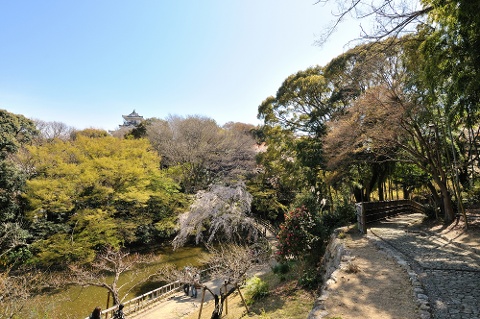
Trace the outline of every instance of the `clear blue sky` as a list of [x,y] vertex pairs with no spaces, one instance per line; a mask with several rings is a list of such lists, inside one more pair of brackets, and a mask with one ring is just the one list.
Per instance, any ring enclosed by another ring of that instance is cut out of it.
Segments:
[[274,95],[285,78],[296,72],[318,64],[323,65],[345,50],[345,43],[359,35],[358,22],[343,26],[344,32],[335,34],[324,47],[315,46],[315,42],[332,20],[331,8],[314,4],[316,0],[185,0],[80,0],[0,0],[0,109],[35,119],[63,122],[79,129],[90,127],[112,130],[122,123],[122,114],[128,114],[134,109],[146,118],[164,118],[170,114],[181,115],[202,115],[215,119],[219,125],[232,121],[259,124],[256,118],[258,105],[270,95]]

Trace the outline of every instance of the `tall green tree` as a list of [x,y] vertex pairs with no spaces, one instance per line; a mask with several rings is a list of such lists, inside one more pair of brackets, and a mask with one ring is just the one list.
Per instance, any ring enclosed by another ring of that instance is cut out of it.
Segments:
[[[330,164],[330,168],[337,171],[332,174],[327,174],[326,159],[333,157],[325,153],[323,140],[327,133],[329,124],[336,125],[336,119],[344,114],[359,96],[371,87],[383,82],[386,74],[377,72],[380,68],[386,68],[386,60],[382,45],[364,45],[355,48],[335,58],[325,67],[319,66],[302,71],[288,77],[278,91],[276,96],[267,98],[259,108],[259,117],[263,118],[267,127],[276,127],[293,133],[294,137],[289,144],[291,153],[286,153],[284,148],[279,154],[288,157],[291,162],[295,162],[298,167],[302,167],[302,173],[298,174],[286,173],[295,176],[303,176],[305,183],[304,187],[312,188],[315,194],[321,194],[325,198],[331,197],[330,190],[325,181],[332,185],[336,185],[341,181],[345,183],[348,179],[357,200],[369,200],[371,192],[376,189],[383,190],[382,186],[386,178],[386,172],[389,165],[385,156],[379,157],[367,152],[357,153],[347,161],[345,156],[336,164],[341,163],[342,167]],[[267,154],[281,145],[288,145],[277,139],[271,139],[268,144]],[[381,57],[377,58],[368,50],[373,46]],[[336,156],[341,155],[341,150],[332,149]],[[396,63],[395,56],[390,55],[392,65]]]
[[[410,56],[412,77],[405,80],[405,88],[416,90],[417,97],[413,99],[426,107],[422,115],[424,124],[418,127],[416,136],[434,133],[435,141],[430,157],[436,159],[428,164],[427,170],[434,170],[432,178],[443,196],[436,196],[435,186],[431,185],[432,193],[437,199],[450,197],[450,193],[455,194],[457,202],[461,204],[461,190],[474,184],[479,155],[478,141],[480,82],[480,19],[478,15],[480,5],[479,1],[461,0],[444,0],[400,1],[391,1],[373,1],[369,3],[358,1],[347,2],[339,1],[340,14],[335,27],[339,26],[342,19],[351,14],[356,18],[375,17],[374,32],[366,32],[363,38],[378,40],[402,35],[405,30],[418,36],[410,38],[416,41],[415,50]],[[448,200],[442,204],[448,222],[452,218],[452,211]],[[396,43],[392,40],[387,47]],[[445,187],[444,183],[453,185]]]
[[[28,181],[27,198],[30,204],[29,218],[38,240],[32,245],[40,263],[62,265],[66,263],[92,260],[97,250],[107,246],[117,248],[140,240],[138,236],[145,225],[150,225],[154,230],[157,223],[170,218],[172,229],[176,216],[184,201],[174,182],[163,174],[159,169],[160,158],[152,150],[148,140],[125,140],[107,136],[106,132],[94,130],[87,130],[83,132],[78,132],[72,141],[55,140],[50,143],[29,147],[36,168],[35,177]],[[161,221],[155,215],[162,216]]]
[[[426,30],[427,36],[422,48],[429,57],[426,64],[427,76],[433,86],[441,88],[448,97],[446,102],[447,112],[454,112],[459,116],[465,116],[470,125],[478,121],[478,108],[480,97],[480,18],[478,14],[480,6],[479,1],[461,0],[452,1],[440,0],[422,0],[423,4],[432,8],[428,15],[430,28]],[[435,75],[435,82],[431,77]]]
[[395,53],[395,47],[390,39],[382,43],[371,43],[359,45],[332,59],[325,67],[326,76],[331,79],[334,97],[344,105],[342,113],[337,113],[328,121],[329,133],[325,142],[325,155],[328,169],[332,171],[329,177],[329,182],[337,188],[341,188],[341,184],[348,185],[357,201],[370,201],[372,192],[378,191],[379,200],[385,200],[383,186],[394,161],[396,149],[393,145],[384,145],[383,154],[373,153],[362,139],[368,139],[368,136],[362,136],[362,131],[353,129],[352,123],[348,121],[338,121],[338,119],[350,116],[350,120],[357,116],[363,116],[358,113],[352,114],[352,105],[366,92],[372,88],[386,83],[394,78],[394,71],[399,60]]
[[31,142],[36,135],[37,131],[33,122],[21,115],[17,115],[4,110],[0,110],[0,202],[0,220],[3,222],[14,221],[19,211],[20,194],[22,193],[25,183],[26,176],[11,160],[13,155],[23,146]]
[[342,104],[337,104],[332,93],[332,88],[329,79],[325,77],[324,70],[321,66],[315,66],[291,75],[282,83],[275,96],[271,96],[264,100],[258,109],[258,117],[264,120],[265,125],[275,126],[278,125],[284,129],[290,130],[294,132],[307,134],[311,136],[320,136],[325,133],[325,123],[332,114],[342,108]]
[[37,133],[34,123],[30,120],[21,115],[14,114],[4,110],[0,110],[0,256],[3,260],[11,252],[19,247],[24,246],[28,237],[28,232],[24,229],[22,208],[23,201],[21,196],[24,190],[27,176],[15,163],[12,159],[21,148],[30,143]]
[[323,177],[324,164],[323,149],[321,138],[326,134],[326,123],[335,113],[342,112],[344,105],[342,99],[335,95],[332,89],[332,83],[321,66],[317,66],[292,74],[282,83],[275,96],[271,96],[264,100],[258,108],[258,118],[264,120],[267,149],[266,154],[261,156],[262,164],[267,165],[266,160],[276,153],[280,155],[278,163],[285,167],[296,168],[296,173],[286,169],[286,174],[292,176],[302,176],[303,184],[299,189],[306,190],[315,194],[326,193]]
[[470,188],[479,177],[475,168],[479,163],[479,141],[480,135],[478,129],[480,122],[480,19],[477,13],[480,8],[480,4],[476,1],[434,1],[426,0],[422,3],[433,7],[428,16],[431,28],[422,30],[425,34],[425,40],[421,47],[422,53],[427,57],[423,68],[425,75],[424,80],[429,89],[429,94],[428,98],[438,105],[437,112],[440,119],[434,123],[439,128],[441,135],[450,140],[445,151],[449,152],[450,161],[453,162],[458,178],[457,187]]
[[21,115],[14,114],[0,108],[0,160],[4,160],[8,154],[15,153],[21,146],[30,142],[37,133],[37,132],[34,122]]
[[258,174],[248,181],[248,191],[253,195],[252,210],[259,217],[273,221],[283,221],[284,213],[293,202],[298,192],[307,188],[309,184],[306,179],[306,168],[300,165],[297,159],[296,146],[297,144],[295,134],[290,131],[281,129],[279,126],[274,127],[264,126],[261,133],[266,136],[263,147],[256,157],[259,164]]

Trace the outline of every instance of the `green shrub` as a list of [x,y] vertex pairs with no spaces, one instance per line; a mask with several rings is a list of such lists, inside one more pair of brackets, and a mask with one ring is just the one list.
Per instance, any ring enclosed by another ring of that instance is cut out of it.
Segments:
[[292,267],[295,267],[292,264],[292,262],[286,261],[281,261],[281,262],[272,267],[272,272],[279,277],[280,281],[285,281],[287,278],[287,274],[291,271]]
[[343,203],[338,206],[334,212],[328,212],[326,211],[322,213],[321,219],[322,223],[327,230],[328,235],[330,233],[335,229],[339,227],[351,224],[356,222],[355,206],[350,203]]
[[277,254],[280,260],[297,259],[304,259],[314,252],[318,252],[323,243],[323,238],[326,238],[324,230],[319,220],[317,215],[313,214],[304,207],[298,207],[293,210],[286,213],[285,216],[285,221],[280,226],[280,230],[277,235],[278,241],[278,249]]
[[306,289],[313,290],[318,289],[322,282],[321,276],[319,272],[314,268],[308,268],[303,271],[303,275],[299,278],[298,282],[302,287]]
[[256,276],[255,276],[246,281],[246,285],[245,292],[245,296],[247,304],[252,304],[255,300],[259,300],[265,297],[269,294],[269,288],[267,283],[258,277]]
[[274,274],[278,274],[283,275],[288,273],[291,269],[291,264],[288,262],[281,262],[272,267],[272,271]]

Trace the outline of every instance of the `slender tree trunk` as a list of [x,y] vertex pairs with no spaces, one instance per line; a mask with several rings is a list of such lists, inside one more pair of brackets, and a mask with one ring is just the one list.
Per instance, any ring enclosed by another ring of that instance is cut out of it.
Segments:
[[430,190],[433,199],[435,204],[435,214],[436,218],[438,217],[437,210],[439,207],[441,211],[443,215],[444,214],[444,210],[443,203],[441,198],[438,194],[437,190],[434,185],[429,182],[428,181],[427,186]]
[[384,187],[383,183],[379,181],[378,185],[379,201],[383,201],[385,200]]
[[369,188],[368,187],[364,189],[364,196],[363,194],[364,200],[362,201],[369,202],[370,202],[370,197],[371,193]]
[[353,190],[353,194],[355,198],[355,201],[358,203],[363,201],[363,189],[354,186]]
[[[409,199],[410,195],[410,193],[407,186],[406,185],[402,185],[403,199]],[[398,195],[397,198],[398,200]]]
[[[435,182],[439,188],[440,189],[441,199],[436,199],[441,203],[442,213],[443,211],[444,220],[446,223],[450,223],[454,220],[455,216],[455,212],[454,212],[452,200],[450,192],[448,189],[447,185],[446,178],[434,177]],[[432,194],[436,193],[436,189],[433,193]]]
[[454,220],[455,216],[455,212],[454,211],[452,202],[451,195],[445,183],[442,183],[438,186],[440,186],[440,190],[442,195],[444,211],[444,219],[446,223],[450,223]]

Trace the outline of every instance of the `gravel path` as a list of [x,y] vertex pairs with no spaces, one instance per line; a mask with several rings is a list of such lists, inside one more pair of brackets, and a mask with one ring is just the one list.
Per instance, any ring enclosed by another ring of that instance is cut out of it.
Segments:
[[425,292],[417,295],[421,298],[428,298],[430,309],[431,317],[435,319],[480,319],[480,256],[477,250],[464,245],[459,245],[452,241],[422,229],[420,224],[424,216],[420,214],[408,214],[394,217],[370,226],[368,230],[369,236],[381,239],[384,245],[389,246],[393,252],[401,254],[415,272]]

